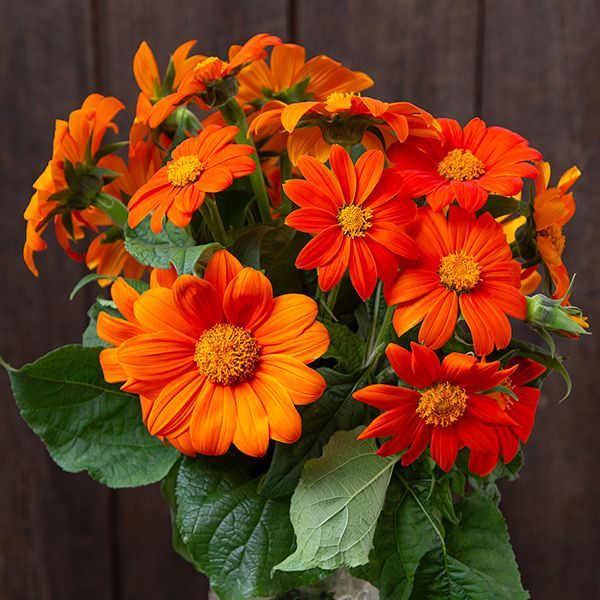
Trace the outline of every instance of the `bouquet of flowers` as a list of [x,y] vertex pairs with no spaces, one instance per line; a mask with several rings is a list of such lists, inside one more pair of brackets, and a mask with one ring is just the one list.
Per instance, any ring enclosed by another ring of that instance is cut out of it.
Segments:
[[[382,599],[526,598],[499,506],[498,479],[516,477],[522,463],[521,448],[532,432],[542,381],[554,370],[571,384],[554,342],[555,336],[577,338],[589,328],[581,310],[571,304],[572,281],[561,259],[565,245],[564,227],[576,211],[571,188],[581,173],[574,166],[552,184],[549,164],[521,135],[475,118],[463,127],[455,120],[436,117],[407,101],[384,102],[365,94],[374,81],[324,55],[307,60],[304,48],[263,33],[231,47],[227,59],[192,54],[194,40],[175,49],[162,78],[150,47],[142,42],[132,66],[140,92],[127,141],[114,141],[116,115],[125,107],[117,98],[93,94],[65,121],[57,120],[51,158],[24,213],[27,224],[24,261],[37,277],[35,254],[44,250],[49,227],[71,260],[84,261],[90,271],[70,294],[91,283],[104,291],[90,308],[82,344],[63,347],[18,370],[5,364],[21,414],[60,466],[70,472],[86,471],[101,484],[118,489],[162,481],[162,492],[171,509],[174,549],[209,577],[213,591],[223,600],[263,597],[324,598],[337,569],[373,584]],[[539,334],[520,341],[512,330],[529,331]]]

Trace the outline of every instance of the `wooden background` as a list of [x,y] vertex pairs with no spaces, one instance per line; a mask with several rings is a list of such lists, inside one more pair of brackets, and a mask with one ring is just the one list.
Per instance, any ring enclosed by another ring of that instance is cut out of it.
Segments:
[[[170,50],[186,39],[198,38],[200,53],[225,55],[229,44],[242,42],[256,32],[270,32],[305,45],[310,55],[326,53],[353,68],[368,71],[378,83],[373,93],[384,99],[411,100],[440,116],[452,116],[464,122],[474,114],[522,133],[551,160],[556,176],[575,162],[584,173],[576,188],[578,211],[568,230],[567,264],[578,273],[575,300],[584,306],[596,328],[600,322],[598,254],[600,167],[599,1],[595,0],[364,0],[329,2],[321,0],[276,0],[235,2],[231,0],[4,0],[0,5],[0,166],[2,183],[0,239],[3,291],[0,295],[0,353],[19,366],[64,343],[78,341],[94,291],[90,288],[69,303],[67,293],[84,272],[54,247],[40,259],[41,279],[31,277],[20,258],[25,226],[21,216],[31,194],[31,185],[49,158],[54,117],[63,118],[93,90],[119,97],[132,108],[136,92],[130,64],[138,44],[146,38],[164,65]],[[206,599],[206,581],[171,551],[168,513],[156,487],[110,492],[85,476],[62,473],[19,417],[2,372],[0,434],[0,594],[1,600],[151,600],[178,597]],[[504,486],[503,504],[525,583],[536,600],[591,599],[600,597],[597,572],[600,541],[598,466],[600,462],[598,378],[598,336],[566,347],[575,384],[571,399],[558,405],[562,385],[558,379],[547,390],[526,455],[526,465],[519,481]]]

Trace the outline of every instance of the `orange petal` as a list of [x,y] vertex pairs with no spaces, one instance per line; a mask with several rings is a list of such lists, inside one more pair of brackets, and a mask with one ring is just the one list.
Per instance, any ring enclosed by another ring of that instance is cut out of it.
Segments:
[[258,327],[270,316],[273,302],[273,292],[271,284],[265,275],[254,269],[247,267],[242,269],[230,283],[225,292],[223,303],[224,311],[230,323],[252,330]]
[[244,383],[234,387],[234,393],[237,410],[237,423],[233,439],[234,445],[242,452],[251,456],[260,457],[266,453],[269,443],[269,423],[266,411],[260,399],[257,394],[249,383]]
[[215,252],[209,261],[204,274],[204,279],[212,284],[221,299],[223,298],[226,288],[233,279],[243,268],[242,264],[232,254],[225,250],[220,250]]

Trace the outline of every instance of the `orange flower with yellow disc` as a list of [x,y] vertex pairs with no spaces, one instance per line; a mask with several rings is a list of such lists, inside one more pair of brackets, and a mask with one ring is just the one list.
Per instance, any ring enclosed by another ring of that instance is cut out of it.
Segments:
[[95,158],[100,148],[107,129],[118,130],[112,118],[125,107],[114,97],[105,97],[99,94],[91,94],[84,102],[81,108],[72,112],[68,121],[56,120],[52,157],[46,168],[33,185],[35,192],[24,213],[27,222],[26,237],[23,253],[24,259],[30,271],[37,276],[38,272],[34,260],[34,253],[46,250],[47,244],[41,237],[48,224],[54,222],[56,239],[71,258],[80,261],[85,258],[85,254],[75,252],[71,247],[71,242],[84,239],[86,227],[96,232],[98,226],[111,224],[110,218],[92,205],[92,201],[105,184],[103,165],[106,158]]
[[364,301],[374,290],[378,277],[385,281],[391,280],[397,273],[399,256],[416,259],[417,250],[415,242],[401,229],[416,217],[416,207],[403,190],[400,178],[390,169],[384,169],[385,156],[381,151],[373,150],[365,152],[354,165],[347,151],[334,144],[330,156],[331,171],[320,162],[309,156],[300,157],[299,168],[305,178],[288,180],[284,186],[285,193],[301,208],[287,216],[286,224],[295,229],[316,235],[302,250],[296,260],[296,267],[303,269],[318,268],[318,280],[321,290],[328,291],[338,284],[347,269],[354,287]]
[[221,127],[217,125],[211,125],[202,130],[198,136],[184,141],[173,151],[170,161],[153,175],[148,182],[136,191],[129,203],[129,225],[134,228],[147,216],[151,214],[151,229],[156,233],[162,231],[164,215],[178,227],[184,227],[189,224],[194,212],[200,208],[204,202],[206,195],[222,191],[228,188],[235,178],[246,176],[254,171],[255,163],[248,155],[255,151],[251,146],[231,143],[238,131],[234,126]]
[[261,272],[243,266],[226,251],[219,251],[209,262],[203,280],[186,274],[178,277],[171,287],[155,287],[139,295],[122,281],[113,296],[125,320],[101,313],[97,329],[101,338],[118,347],[102,351],[101,361],[107,381],[127,381],[121,388],[140,395],[146,404],[146,424],[151,434],[166,438],[187,454],[225,454],[232,443],[241,451],[252,456],[264,456],[271,438],[287,444],[295,442],[301,434],[302,424],[295,406],[315,402],[326,388],[323,378],[307,365],[322,355],[328,347],[329,337],[325,327],[316,321],[317,306],[313,299],[297,294],[288,294],[274,298],[270,282]]
[[521,265],[514,259],[501,226],[488,212],[478,217],[457,206],[452,206],[447,216],[435,212],[429,207],[420,208],[415,235],[419,255],[415,263],[403,269],[393,285],[386,289],[386,299],[391,306],[397,304],[393,320],[396,331],[399,337],[422,322],[418,335],[419,342],[433,349],[441,348],[454,334],[459,314],[463,317],[472,335],[475,352],[481,356],[490,354],[494,349],[505,348],[511,340],[512,330],[507,315],[523,320],[526,315],[526,300],[520,289]]
[[414,198],[425,196],[429,205],[438,211],[456,201],[468,211],[476,211],[484,205],[490,193],[515,197],[523,188],[523,178],[533,178],[537,175],[534,165],[528,162],[541,159],[540,151],[530,147],[527,141],[519,135],[507,129],[499,127],[488,127],[480,118],[474,118],[462,129],[457,121],[450,119],[439,119],[443,141],[413,138],[409,143],[392,145],[389,149],[388,156],[403,177]]
[[[427,112],[408,102],[395,102],[389,103],[357,94],[356,91],[333,91],[323,101],[309,100],[288,105],[278,101],[272,101],[265,105],[258,116],[251,122],[250,131],[256,135],[263,135],[277,133],[281,128],[289,134],[288,145],[288,153],[294,165],[301,154],[315,155],[322,160],[328,159],[322,150],[322,145],[340,144],[346,146],[362,143],[371,148],[382,148],[379,137],[368,131],[369,127],[379,130],[380,136],[385,138],[391,132],[399,142],[405,142],[409,137],[439,139],[439,127],[435,119]],[[311,150],[307,141],[314,145],[316,132],[322,141],[317,151]]]

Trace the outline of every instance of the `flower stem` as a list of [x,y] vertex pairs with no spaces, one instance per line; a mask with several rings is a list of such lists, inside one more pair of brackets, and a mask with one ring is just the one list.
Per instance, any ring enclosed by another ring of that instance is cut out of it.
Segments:
[[281,181],[281,206],[280,213],[285,216],[290,213],[292,208],[290,199],[286,194],[283,188],[283,184],[290,178],[291,172],[291,162],[287,153],[287,151],[281,155],[280,163]]
[[105,192],[99,192],[94,198],[92,202],[97,208],[109,216],[113,222],[114,225],[124,228],[127,222],[128,216],[128,211],[126,206],[119,200],[115,197]]
[[364,366],[368,366],[379,361],[385,350],[384,344],[389,335],[389,330],[392,324],[394,310],[394,306],[388,306],[382,323],[377,336],[365,361]]
[[211,194],[208,193],[200,209],[202,215],[215,241],[226,247],[230,245],[231,241],[230,237],[226,231],[219,212],[215,199]]
[[237,101],[233,98],[219,108],[226,122],[239,128],[239,131],[235,138],[237,143],[249,145],[254,148],[254,153],[250,155],[256,164],[256,168],[253,173],[248,176],[255,196],[261,219],[265,223],[270,224],[272,221],[270,209],[270,204],[260,163],[260,159],[252,138],[248,136],[248,123],[244,111]]
[[365,345],[365,350],[363,360],[363,364],[367,365],[367,359],[371,354],[374,346],[378,320],[379,316],[379,309],[382,287],[382,282],[379,281],[376,288],[371,321],[367,338]]

